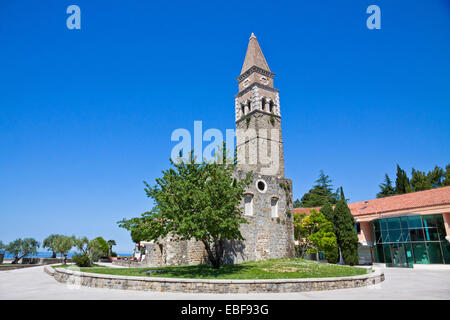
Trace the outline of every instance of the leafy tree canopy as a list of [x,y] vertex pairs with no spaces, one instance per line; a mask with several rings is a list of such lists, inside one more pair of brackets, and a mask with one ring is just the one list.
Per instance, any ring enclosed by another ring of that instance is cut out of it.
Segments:
[[183,161],[171,162],[172,167],[164,171],[161,178],[156,179],[156,185],[152,186],[145,182],[147,195],[153,199],[156,205],[151,211],[143,213],[140,217],[119,221],[119,226],[135,233],[141,239],[146,241],[157,240],[171,236],[173,240],[183,240],[194,239],[200,241],[204,244],[209,260],[214,268],[219,268],[223,261],[225,240],[243,240],[240,230],[240,223],[247,223],[242,214],[240,207],[245,191],[251,180],[251,173],[241,180],[233,176],[237,161],[228,161],[225,150],[222,154],[222,161],[196,163],[191,151],[190,161]]
[[299,242],[300,254],[303,257],[308,254],[317,254],[320,252],[325,252],[326,256],[333,255],[337,257],[337,244],[336,237],[333,231],[333,224],[327,220],[323,214],[315,210],[311,210],[311,214],[305,217],[303,217],[300,221],[299,216],[296,220],[294,217],[294,225],[296,237]]
[[52,251],[52,258],[55,258],[57,253],[57,251],[55,247],[55,240],[63,235],[57,234],[52,234],[43,240],[42,247],[47,249],[50,251]]
[[60,235],[54,239],[53,244],[52,244],[54,249],[56,253],[58,253],[62,256],[67,256],[68,252],[72,249],[73,246],[75,246],[75,236],[68,236]]
[[27,255],[36,255],[37,253],[37,249],[39,246],[39,242],[32,238],[25,238],[23,239],[19,238],[14,241],[10,242],[6,247],[5,250],[10,253],[14,255],[14,259],[12,263],[16,265],[19,261],[21,259]]

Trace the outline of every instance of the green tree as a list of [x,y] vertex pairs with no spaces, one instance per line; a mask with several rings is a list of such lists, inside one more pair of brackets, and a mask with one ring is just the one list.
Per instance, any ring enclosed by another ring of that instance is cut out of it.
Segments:
[[301,208],[302,206],[301,201],[298,199],[296,199],[293,203],[293,207],[296,208]]
[[59,234],[52,234],[43,240],[42,247],[48,249],[46,250],[52,251],[52,258],[56,258],[56,257],[57,251],[56,253],[54,241],[59,237],[61,237],[61,235]]
[[92,261],[98,261],[100,258],[107,257],[109,252],[109,247],[107,242],[102,237],[98,237],[88,242],[90,243],[89,244],[88,249],[89,247],[89,255]]
[[386,197],[390,196],[395,195],[395,190],[393,186],[390,178],[388,174],[386,172],[384,183],[383,183],[379,185],[380,189],[380,192],[375,196],[378,198]]
[[358,263],[358,239],[357,234],[355,228],[355,221],[347,204],[345,200],[339,200],[336,205],[334,209],[334,222],[335,230],[337,241],[339,247],[345,264],[353,265]]
[[443,177],[442,185],[445,186],[450,186],[450,165],[449,163],[446,167],[446,169],[445,173]]
[[112,247],[116,245],[116,244],[115,240],[109,240],[107,241],[109,248],[109,256],[113,255],[112,254]]
[[397,165],[396,181],[395,190],[396,194],[402,194],[412,192],[412,188],[410,184],[410,182],[405,171],[399,167],[398,163]]
[[331,204],[327,201],[321,208],[320,211],[328,221],[330,221],[333,225],[334,228],[334,217],[333,208]]
[[6,247],[6,246],[0,239],[0,252],[4,252]]
[[412,187],[414,191],[419,191],[431,189],[433,188],[430,178],[429,174],[430,175],[431,171],[430,171],[428,176],[423,172],[412,168],[412,173],[410,182]]
[[444,170],[438,166],[435,166],[435,168],[427,173],[427,177],[431,184],[433,189],[434,188],[441,187],[442,185],[443,180],[444,176]]
[[196,163],[191,152],[190,161],[183,161],[171,162],[173,168],[163,171],[163,177],[156,179],[156,185],[152,187],[145,182],[147,195],[152,198],[156,204],[152,211],[143,213],[140,217],[119,221],[119,226],[131,231],[135,230],[145,241],[156,240],[172,236],[174,241],[194,239],[203,243],[211,265],[215,268],[219,268],[223,261],[225,242],[233,240],[244,240],[240,231],[240,223],[246,223],[241,211],[240,206],[245,191],[251,180],[251,174],[247,174],[245,178],[237,179],[234,175],[237,161],[229,161],[226,156],[226,151],[222,151],[222,162],[217,157],[215,162]]
[[75,238],[74,241],[74,246],[78,249],[81,254],[88,254],[89,248],[89,239],[86,237],[82,237],[78,238]]
[[298,232],[297,236],[301,248],[300,251],[303,257],[308,254],[318,254],[319,252],[323,252],[334,260],[337,260],[337,244],[336,237],[333,231],[333,224],[327,220],[323,214],[315,210],[310,210],[311,214],[303,218],[300,223],[297,223]]
[[14,259],[12,263],[16,265],[19,261],[21,259],[27,255],[36,255],[37,253],[37,249],[39,246],[39,242],[32,238],[25,238],[23,239],[19,238],[14,241],[10,242],[6,247],[5,250],[10,253],[14,255]]
[[60,236],[56,238],[55,238],[53,242],[54,249],[56,253],[59,253],[62,257],[66,258],[64,260],[64,264],[66,264],[66,260],[68,253],[72,248],[75,244],[75,238],[74,236],[68,237],[70,236]]
[[337,201],[338,197],[337,193],[333,192],[332,186],[331,182],[332,182],[328,175],[325,175],[324,170],[320,170],[319,178],[316,181],[316,185],[314,185],[312,189],[310,189],[308,193],[304,194],[301,200],[301,207],[316,207],[321,206],[327,201],[334,205]]

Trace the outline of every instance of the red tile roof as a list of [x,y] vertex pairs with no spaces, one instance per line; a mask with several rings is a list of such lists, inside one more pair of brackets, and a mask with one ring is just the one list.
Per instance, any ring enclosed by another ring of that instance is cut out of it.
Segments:
[[382,198],[350,203],[348,205],[353,215],[355,216],[396,211],[435,206],[450,204],[450,186],[416,192]]
[[[446,205],[450,204],[450,186],[405,194],[381,198],[357,202],[349,203],[348,205],[353,215],[358,216],[391,212],[395,211],[413,209],[433,206]],[[320,210],[320,207],[316,207],[312,208],[295,208],[293,213],[305,213],[309,214],[310,209]]]

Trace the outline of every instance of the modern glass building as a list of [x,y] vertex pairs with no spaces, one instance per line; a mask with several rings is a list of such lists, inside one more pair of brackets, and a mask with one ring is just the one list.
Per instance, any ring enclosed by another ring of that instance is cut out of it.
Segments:
[[[416,264],[450,264],[450,186],[376,199],[350,203],[348,205],[357,223],[356,226],[359,242],[358,248],[359,264],[385,263],[389,267],[412,267]],[[295,213],[309,213],[311,209],[320,210],[320,206],[315,208],[294,208]]]
[[357,229],[360,244],[358,248],[360,264],[366,264],[374,262],[383,263],[391,267],[411,267],[415,264],[450,264],[450,187],[444,187],[423,191],[348,204],[350,209],[358,224]]
[[374,243],[373,249],[375,262],[385,263],[389,266],[408,267],[412,267],[414,263],[423,264],[450,264],[450,242],[446,240],[446,231],[442,214],[435,214],[433,215],[422,215],[396,217],[377,219],[373,221]]

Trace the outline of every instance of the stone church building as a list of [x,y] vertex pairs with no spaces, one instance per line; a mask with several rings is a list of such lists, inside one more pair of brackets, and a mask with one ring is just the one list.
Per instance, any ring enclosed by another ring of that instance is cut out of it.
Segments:
[[[254,34],[250,38],[245,58],[238,81],[238,92],[235,96],[235,114],[238,168],[235,174],[239,178],[243,178],[248,172],[252,170],[252,181],[245,194],[242,204],[243,213],[248,223],[241,225],[241,233],[246,241],[230,241],[225,249],[225,263],[238,263],[246,261],[274,258],[294,257],[293,211],[292,192],[292,180],[285,178],[283,144],[281,132],[281,113],[279,95],[279,90],[275,89],[273,80],[275,75],[270,69]],[[167,238],[161,241],[145,243],[145,257],[140,264],[146,266],[183,265],[196,264],[208,262],[203,243],[196,241],[171,241]]]

